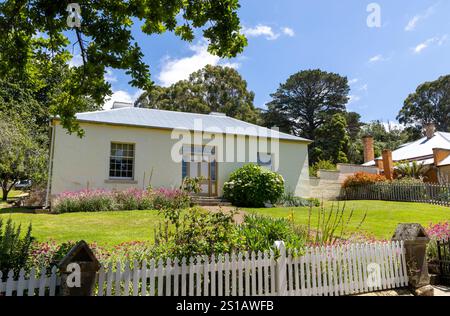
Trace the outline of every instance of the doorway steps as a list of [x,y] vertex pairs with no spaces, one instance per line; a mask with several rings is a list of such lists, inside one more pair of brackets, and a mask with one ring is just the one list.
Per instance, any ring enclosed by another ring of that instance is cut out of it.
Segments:
[[194,196],[192,198],[193,203],[200,206],[232,206],[232,204],[224,199],[216,197],[195,196]]

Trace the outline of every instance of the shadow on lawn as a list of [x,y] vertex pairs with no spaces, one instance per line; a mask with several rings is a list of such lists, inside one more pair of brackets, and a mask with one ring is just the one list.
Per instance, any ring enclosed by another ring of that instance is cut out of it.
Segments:
[[13,207],[9,206],[6,204],[0,204],[0,214],[8,214],[21,213],[28,214],[35,213],[35,209],[26,208],[22,207]]

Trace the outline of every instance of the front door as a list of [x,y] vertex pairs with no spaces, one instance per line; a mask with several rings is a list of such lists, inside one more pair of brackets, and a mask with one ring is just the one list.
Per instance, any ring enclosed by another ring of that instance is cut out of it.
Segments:
[[193,178],[202,178],[200,185],[201,190],[200,195],[209,196],[213,196],[217,195],[216,190],[216,185],[215,168],[216,170],[215,162],[188,162],[189,169],[188,167],[189,172],[188,177]]
[[[203,160],[201,155],[195,154],[195,150],[198,148],[189,148],[184,150],[184,159],[183,164],[184,174],[183,176],[190,178],[202,178],[200,183],[200,187],[201,191],[199,195],[204,196],[217,196],[217,163],[215,157],[215,150],[204,150],[203,155]],[[192,151],[190,155],[186,155],[188,151]]]

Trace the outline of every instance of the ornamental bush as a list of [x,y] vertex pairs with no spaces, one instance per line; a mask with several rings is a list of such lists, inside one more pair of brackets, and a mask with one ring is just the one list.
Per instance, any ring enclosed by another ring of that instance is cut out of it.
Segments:
[[236,206],[247,207],[264,207],[265,203],[268,202],[275,204],[282,196],[284,192],[284,180],[282,176],[276,173],[263,168],[255,164],[248,164],[232,173],[228,182],[224,183],[224,197]]
[[374,184],[380,182],[385,182],[387,177],[380,175],[371,174],[360,172],[353,175],[354,176],[349,176],[344,182],[342,186],[344,188],[359,186],[364,185]]
[[122,191],[115,190],[113,191],[103,190],[86,190],[75,192],[65,192],[59,195],[55,200],[52,211],[58,213],[81,212],[121,211],[130,210],[143,210],[154,209],[158,210],[165,209],[182,209],[190,207],[190,198],[187,192],[177,189],[167,189],[143,190],[134,188]]
[[20,269],[25,267],[27,263],[30,246],[33,240],[31,233],[31,223],[28,227],[25,234],[22,234],[21,225],[16,226],[11,219],[7,219],[5,227],[2,218],[0,218],[0,271],[3,275],[3,280],[6,280],[9,270],[14,269],[17,277],[17,275]]

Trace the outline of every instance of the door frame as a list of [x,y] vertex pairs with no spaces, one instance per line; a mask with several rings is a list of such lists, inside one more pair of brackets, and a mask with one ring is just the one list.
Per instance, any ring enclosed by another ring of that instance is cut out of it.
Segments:
[[[201,164],[204,163],[208,163],[208,179],[202,181],[201,180],[200,185],[208,184],[208,192],[206,193],[201,193],[197,194],[200,196],[217,197],[218,195],[218,165],[217,160],[214,160],[213,162],[209,161],[195,162],[186,162],[186,177],[189,178],[197,178],[201,176]],[[191,164],[197,164],[197,175],[193,176],[191,176]],[[211,165],[214,163],[215,165],[215,171],[216,175],[215,180],[212,180],[211,173]],[[212,194],[213,190],[212,191],[213,187],[214,189],[215,194]]]

